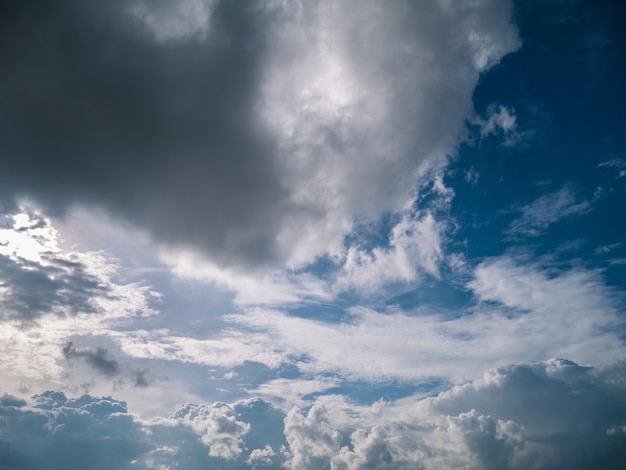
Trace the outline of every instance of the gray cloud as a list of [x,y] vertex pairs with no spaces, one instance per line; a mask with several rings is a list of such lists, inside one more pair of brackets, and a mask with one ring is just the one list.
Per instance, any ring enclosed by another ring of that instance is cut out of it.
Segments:
[[124,383],[128,380],[132,386],[142,388],[148,387],[153,383],[154,379],[150,371],[146,369],[136,369],[132,368],[127,364],[121,363],[110,354],[108,349],[100,347],[92,348],[87,347],[77,348],[70,340],[62,348],[62,353],[66,360],[71,361],[79,360],[86,364],[89,368],[110,379],[114,379],[116,384],[120,385]]
[[3,6],[0,47],[0,101],[3,136],[0,152],[2,174],[1,185],[4,196],[28,194],[58,213],[74,202],[101,204],[151,230],[157,238],[213,247],[236,245],[229,253],[249,257],[267,257],[272,248],[271,236],[259,228],[249,235],[246,228],[280,216],[266,209],[277,206],[282,190],[270,157],[271,144],[256,127],[251,109],[264,50],[263,32],[265,20],[254,8],[231,2],[218,3],[213,10],[214,29],[207,41],[194,40],[159,44],[127,10],[128,3],[118,1],[90,4],[71,0],[58,5],[35,1]]
[[336,247],[358,214],[375,218],[381,211],[400,207],[409,195],[421,163],[454,151],[456,140],[471,109],[471,94],[481,72],[518,46],[517,31],[510,21],[513,6],[505,1],[443,6],[429,2],[387,5],[383,10],[378,3],[291,3],[286,7],[268,3],[188,0],[173,8],[165,2],[119,1],[90,3],[68,0],[60,3],[38,2],[3,3],[0,19],[0,199],[28,196],[60,215],[73,205],[100,206],[142,228],[161,242],[203,249],[219,265],[257,266],[278,261],[300,264]]
[[149,371],[144,369],[137,369],[131,373],[132,382],[135,387],[146,387],[150,385],[152,381],[149,376]]
[[[89,349],[77,349],[72,342],[69,342],[63,346],[63,355],[68,360],[77,358],[82,359],[93,368],[99,372],[109,377],[116,375],[120,372],[120,366],[117,360],[110,358],[107,350],[99,347],[93,350]],[[143,382],[143,378],[138,381]]]
[[76,399],[67,399],[64,394],[56,392],[46,392],[34,397],[29,406],[16,399],[3,399],[0,408],[0,467],[5,468],[31,470],[46,468],[52,470],[128,468],[131,461],[149,449],[147,439],[140,426],[127,412],[125,403],[108,398],[97,398],[86,395]]
[[2,310],[0,315],[6,318],[15,318],[23,320],[32,320],[45,313],[71,314],[86,313],[94,313],[100,310],[91,302],[95,296],[106,296],[109,292],[109,288],[96,277],[86,272],[86,267],[80,263],[57,257],[51,254],[44,255],[47,265],[37,262],[24,259],[14,259],[0,255],[0,275],[2,279],[0,286],[5,287],[6,292],[2,299]]

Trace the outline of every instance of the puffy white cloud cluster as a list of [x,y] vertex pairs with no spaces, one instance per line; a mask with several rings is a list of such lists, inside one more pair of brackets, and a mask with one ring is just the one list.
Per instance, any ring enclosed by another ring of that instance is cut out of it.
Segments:
[[250,430],[250,424],[237,420],[233,413],[233,409],[225,403],[215,403],[209,406],[190,404],[182,405],[171,417],[190,427],[201,436],[202,441],[209,449],[209,456],[220,457],[227,459],[233,459],[241,454],[243,442],[242,436]]
[[291,458],[288,464],[291,468],[327,468],[333,455],[340,446],[342,437],[340,433],[330,426],[326,411],[323,407],[313,406],[304,417],[298,408],[293,408],[287,415],[285,419],[285,433],[291,453]]
[[[621,468],[625,454],[626,435],[621,431],[626,419],[625,381],[615,381],[615,376],[623,377],[625,368],[623,362],[608,369],[595,369],[580,366],[570,361],[556,359],[541,363],[505,367],[488,372],[480,379],[432,397],[416,401],[411,397],[383,406],[376,404],[372,407],[351,405],[341,396],[321,397],[305,417],[295,408],[286,417],[285,433],[293,453],[292,468],[372,469],[442,469],[461,468],[484,469],[548,469]],[[346,445],[335,430],[356,428],[350,435],[350,444]]]
[[380,401],[371,406],[354,404],[341,395],[322,395],[313,400],[306,411],[296,407],[285,413],[261,399],[244,400],[228,404],[223,403],[182,405],[169,417],[140,422],[129,415],[124,403],[108,398],[82,397],[68,400],[62,393],[46,392],[27,401],[4,394],[0,402],[0,466],[27,470],[43,468],[203,468],[212,464],[222,468],[361,469],[538,469],[545,470],[597,468],[620,469],[626,456],[626,364],[619,363],[601,368],[584,367],[563,359],[553,359],[546,362],[508,366],[486,372],[478,379],[428,398],[411,396],[387,403]]

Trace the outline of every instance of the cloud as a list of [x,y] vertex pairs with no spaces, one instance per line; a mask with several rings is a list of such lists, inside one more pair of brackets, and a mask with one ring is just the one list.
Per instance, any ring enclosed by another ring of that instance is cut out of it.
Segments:
[[170,416],[138,421],[129,414],[125,404],[112,398],[85,396],[67,399],[63,393],[48,391],[26,401],[6,394],[0,400],[0,465],[27,470],[38,468],[146,468],[205,468],[212,465],[224,468],[324,468],[352,470],[367,468],[432,470],[446,468],[507,469],[535,468],[542,470],[597,468],[620,469],[624,458],[626,414],[626,370],[623,362],[601,367],[585,367],[564,359],[552,359],[544,362],[510,365],[485,372],[479,378],[425,399],[417,395],[390,402],[377,401],[371,405],[353,403],[339,395],[318,396],[305,410],[297,407],[283,411],[260,399],[241,400],[231,403],[183,404]]
[[211,406],[196,405],[190,404],[181,406],[171,417],[189,426],[200,436],[202,441],[209,449],[209,455],[213,457],[220,457],[228,460],[236,458],[241,454],[243,442],[242,436],[249,431],[250,425],[236,419],[231,408],[225,404],[216,403]]
[[29,209],[13,214],[2,214],[7,222],[4,228],[0,228],[0,272],[2,279],[0,286],[0,296],[3,306],[1,315],[5,318],[18,319],[29,321],[47,313],[53,313],[57,315],[75,315],[81,313],[95,313],[100,310],[92,298],[99,297],[107,297],[112,293],[108,286],[89,265],[86,258],[73,253],[62,253],[57,244],[58,234],[47,219]]
[[383,211],[399,209],[410,198],[415,178],[429,163],[455,151],[456,141],[472,108],[471,95],[481,73],[519,46],[511,2],[427,3],[382,6],[375,2],[264,2],[256,4],[191,0],[172,6],[162,2],[116,1],[88,5],[72,1],[62,6],[34,3],[3,6],[0,89],[0,122],[6,136],[0,148],[0,195],[5,202],[26,194],[56,216],[75,206],[98,207],[148,232],[158,243],[202,251],[219,267],[300,266],[325,253],[336,253],[356,217],[377,218]]
[[190,469],[212,467],[228,469],[255,468],[279,469],[284,459],[283,450],[286,443],[283,431],[285,413],[260,399],[247,399],[231,403],[193,404],[189,403],[182,405],[168,418],[157,417],[144,423],[151,436],[155,449],[147,455],[145,460],[153,469],[159,465]]
[[25,470],[41,469],[120,468],[148,469],[153,468],[205,468],[212,465],[219,465],[223,468],[244,468],[246,459],[250,461],[251,468],[269,463],[269,468],[279,468],[282,459],[271,447],[279,449],[285,441],[282,433],[284,414],[261,400],[244,400],[230,404],[216,403],[209,405],[182,404],[170,417],[141,422],[129,413],[125,403],[109,397],[94,397],[87,394],[77,398],[67,398],[63,393],[47,391],[26,401],[6,394],[0,397],[0,467]]
[[[110,377],[117,376],[122,366],[109,357],[104,349],[78,348],[68,343],[73,336],[99,336],[110,329],[133,318],[145,318],[157,313],[153,306],[156,295],[147,285],[122,279],[119,262],[101,252],[68,250],[50,221],[31,206],[13,207],[15,212],[2,214],[3,225],[0,229],[0,300],[1,340],[0,353],[3,358],[2,380],[8,384],[18,377],[22,380],[50,380],[56,385],[63,374],[63,359],[81,360],[93,370]],[[65,346],[65,357],[62,350]]]
[[405,282],[416,281],[420,273],[425,273],[439,279],[439,264],[443,258],[441,243],[441,233],[443,229],[443,224],[436,221],[432,213],[428,212],[423,215],[417,214],[414,218],[407,214],[393,227],[390,234],[388,247],[374,247],[370,252],[353,245],[349,249],[335,288],[339,290],[346,290],[354,288],[371,292],[376,290],[388,283],[401,281]]
[[[296,402],[301,396],[326,389],[334,382],[364,381],[370,383],[393,381],[415,384],[435,378],[457,382],[471,377],[488,365],[495,366],[503,361],[512,363],[528,360],[540,361],[550,357],[565,356],[581,362],[596,364],[623,357],[624,351],[620,324],[621,300],[611,288],[606,286],[602,272],[578,266],[551,265],[546,259],[530,263],[527,258],[505,255],[484,260],[474,268],[464,267],[470,279],[465,286],[475,300],[457,309],[435,309],[424,306],[406,310],[391,306],[379,309],[352,307],[331,318],[293,315],[277,308],[247,307],[238,313],[223,316],[224,326],[205,338],[175,335],[168,329],[156,330],[118,331],[107,333],[125,354],[134,358],[167,360],[230,369],[249,363],[260,364],[277,373],[283,366],[295,367],[308,381],[274,381],[259,385],[255,390],[264,397],[281,395]],[[314,313],[318,307],[313,303],[307,307]]]
[[135,18],[153,34],[156,40],[160,42],[175,41],[188,41],[194,39],[205,39],[210,27],[212,10],[215,2],[211,0],[184,0],[173,4],[166,2],[152,3],[147,1],[137,0],[130,2],[129,9]]
[[95,469],[128,468],[131,461],[149,449],[147,438],[141,427],[128,412],[125,403],[109,398],[97,398],[86,395],[75,399],[67,399],[63,393],[49,391],[33,397],[28,407],[26,402],[15,400],[4,400],[0,409],[0,464],[7,468],[31,469],[48,468],[52,470],[61,469],[79,469],[87,467]]
[[[626,417],[626,403],[623,397],[624,383],[614,379],[624,372],[621,362],[610,371],[579,366],[571,361],[555,359],[541,363],[514,365],[487,372],[479,379],[435,396],[417,401],[412,397],[382,406],[376,404],[371,407],[347,403],[338,397],[346,411],[342,413],[325,409],[331,401],[323,398],[304,416],[295,408],[287,415],[285,430],[288,442],[293,443],[292,450],[301,460],[291,468],[320,468],[316,464],[323,461],[333,469],[375,468],[380,469],[427,469],[446,468],[513,469],[532,468],[543,469],[588,468],[597,466],[619,469],[624,455],[624,437],[619,431]],[[350,445],[344,445],[336,433],[357,427],[350,435]],[[305,458],[314,455],[317,462]]]
[[68,360],[76,358],[82,359],[99,372],[107,376],[113,376],[118,374],[120,370],[119,362],[114,359],[109,358],[107,349],[101,348],[96,348],[95,350],[85,349],[80,350],[75,347],[72,342],[69,342],[63,346],[63,355]]
[[563,219],[574,216],[581,215],[587,212],[592,208],[588,201],[581,200],[570,188],[565,187],[557,191],[543,195],[528,205],[522,206],[519,210],[521,216],[512,221],[509,227],[505,232],[512,236],[538,236],[543,234],[549,226]]
[[345,379],[377,382],[398,379],[412,382],[437,377],[444,377],[454,381],[470,377],[488,364],[496,365],[500,361],[542,360],[559,355],[570,357],[578,361],[596,364],[623,357],[624,347],[620,335],[620,320],[621,302],[612,289],[606,286],[601,272],[576,266],[553,266],[505,255],[485,260],[476,267],[467,286],[475,296],[477,303],[452,312],[436,311],[423,308],[412,311],[355,308],[342,321],[334,322],[295,317],[276,311],[257,309],[246,314],[231,315],[225,318],[238,325],[253,328],[256,334],[263,333],[269,342],[263,349],[271,347],[282,356],[282,363],[295,363],[304,372],[338,374]]
[[313,406],[304,417],[298,408],[293,408],[287,415],[285,419],[285,434],[291,453],[291,459],[287,462],[288,468],[297,469],[329,468],[331,455],[338,453],[342,438],[341,434],[330,426],[326,410],[322,407]]
[[480,137],[483,139],[490,135],[502,134],[504,137],[504,145],[509,146],[515,145],[521,137],[517,130],[517,118],[514,109],[502,105],[496,106],[491,104],[487,109],[487,115],[486,119],[476,116],[470,120],[470,123],[479,127]]
[[164,263],[170,266],[176,276],[186,280],[198,280],[215,284],[219,288],[232,292],[235,296],[232,302],[244,308],[255,306],[286,308],[292,306],[332,302],[345,293],[367,296],[379,294],[381,289],[391,289],[417,284],[428,276],[440,279],[440,267],[444,259],[443,244],[451,225],[446,219],[455,192],[443,183],[442,164],[418,178],[416,193],[401,211],[389,215],[386,223],[362,221],[354,226],[350,234],[343,242],[341,252],[331,257],[324,257],[321,269],[314,264],[304,269],[274,270],[263,273],[243,273],[222,268],[189,252],[174,251],[161,251],[160,256]]
[[[67,317],[83,315],[105,316],[126,315],[131,311],[143,310],[142,315],[154,313],[139,299],[132,300],[127,291],[134,287],[141,291],[138,284],[121,285],[117,283],[115,262],[98,252],[85,252],[65,250],[59,246],[59,234],[52,225],[51,221],[39,214],[33,206],[23,205],[13,213],[2,214],[7,222],[4,228],[0,228],[0,271],[3,280],[0,286],[0,297],[3,307],[1,315],[6,319],[31,321],[50,314],[60,317]],[[114,313],[109,307],[126,297],[125,307]]]

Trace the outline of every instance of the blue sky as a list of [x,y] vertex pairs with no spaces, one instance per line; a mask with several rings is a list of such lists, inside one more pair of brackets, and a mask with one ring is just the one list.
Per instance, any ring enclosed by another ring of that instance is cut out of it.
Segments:
[[149,468],[433,469],[450,468],[619,468],[626,455],[626,226],[623,220],[626,189],[624,6],[618,1],[240,2],[185,0],[174,3],[133,0],[106,2],[24,2],[2,5],[0,36],[0,469]]

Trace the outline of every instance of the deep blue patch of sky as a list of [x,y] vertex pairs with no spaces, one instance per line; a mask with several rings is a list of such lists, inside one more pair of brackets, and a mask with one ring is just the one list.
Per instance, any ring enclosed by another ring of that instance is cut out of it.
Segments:
[[[616,244],[626,239],[626,221],[620,216],[626,201],[626,178],[619,176],[620,168],[600,164],[617,158],[626,161],[626,86],[626,35],[623,31],[623,20],[626,16],[626,3],[602,1],[571,4],[567,2],[518,2],[515,19],[524,45],[483,76],[474,93],[474,105],[478,113],[485,116],[493,104],[515,109],[520,139],[514,146],[503,145],[503,135],[488,136],[463,145],[448,171],[446,183],[456,190],[450,214],[460,222],[452,243],[463,248],[469,260],[498,255],[511,248],[522,245],[540,255],[555,253],[570,257],[596,258],[598,247],[612,245],[612,258],[623,257],[626,247]],[[504,233],[513,219],[520,216],[519,209],[547,193],[556,191],[568,187],[579,200],[593,203],[591,209],[580,217],[563,218],[551,225],[539,236],[516,241]],[[614,265],[608,282],[623,282],[623,274]],[[470,170],[479,175],[475,185],[464,180]]]

